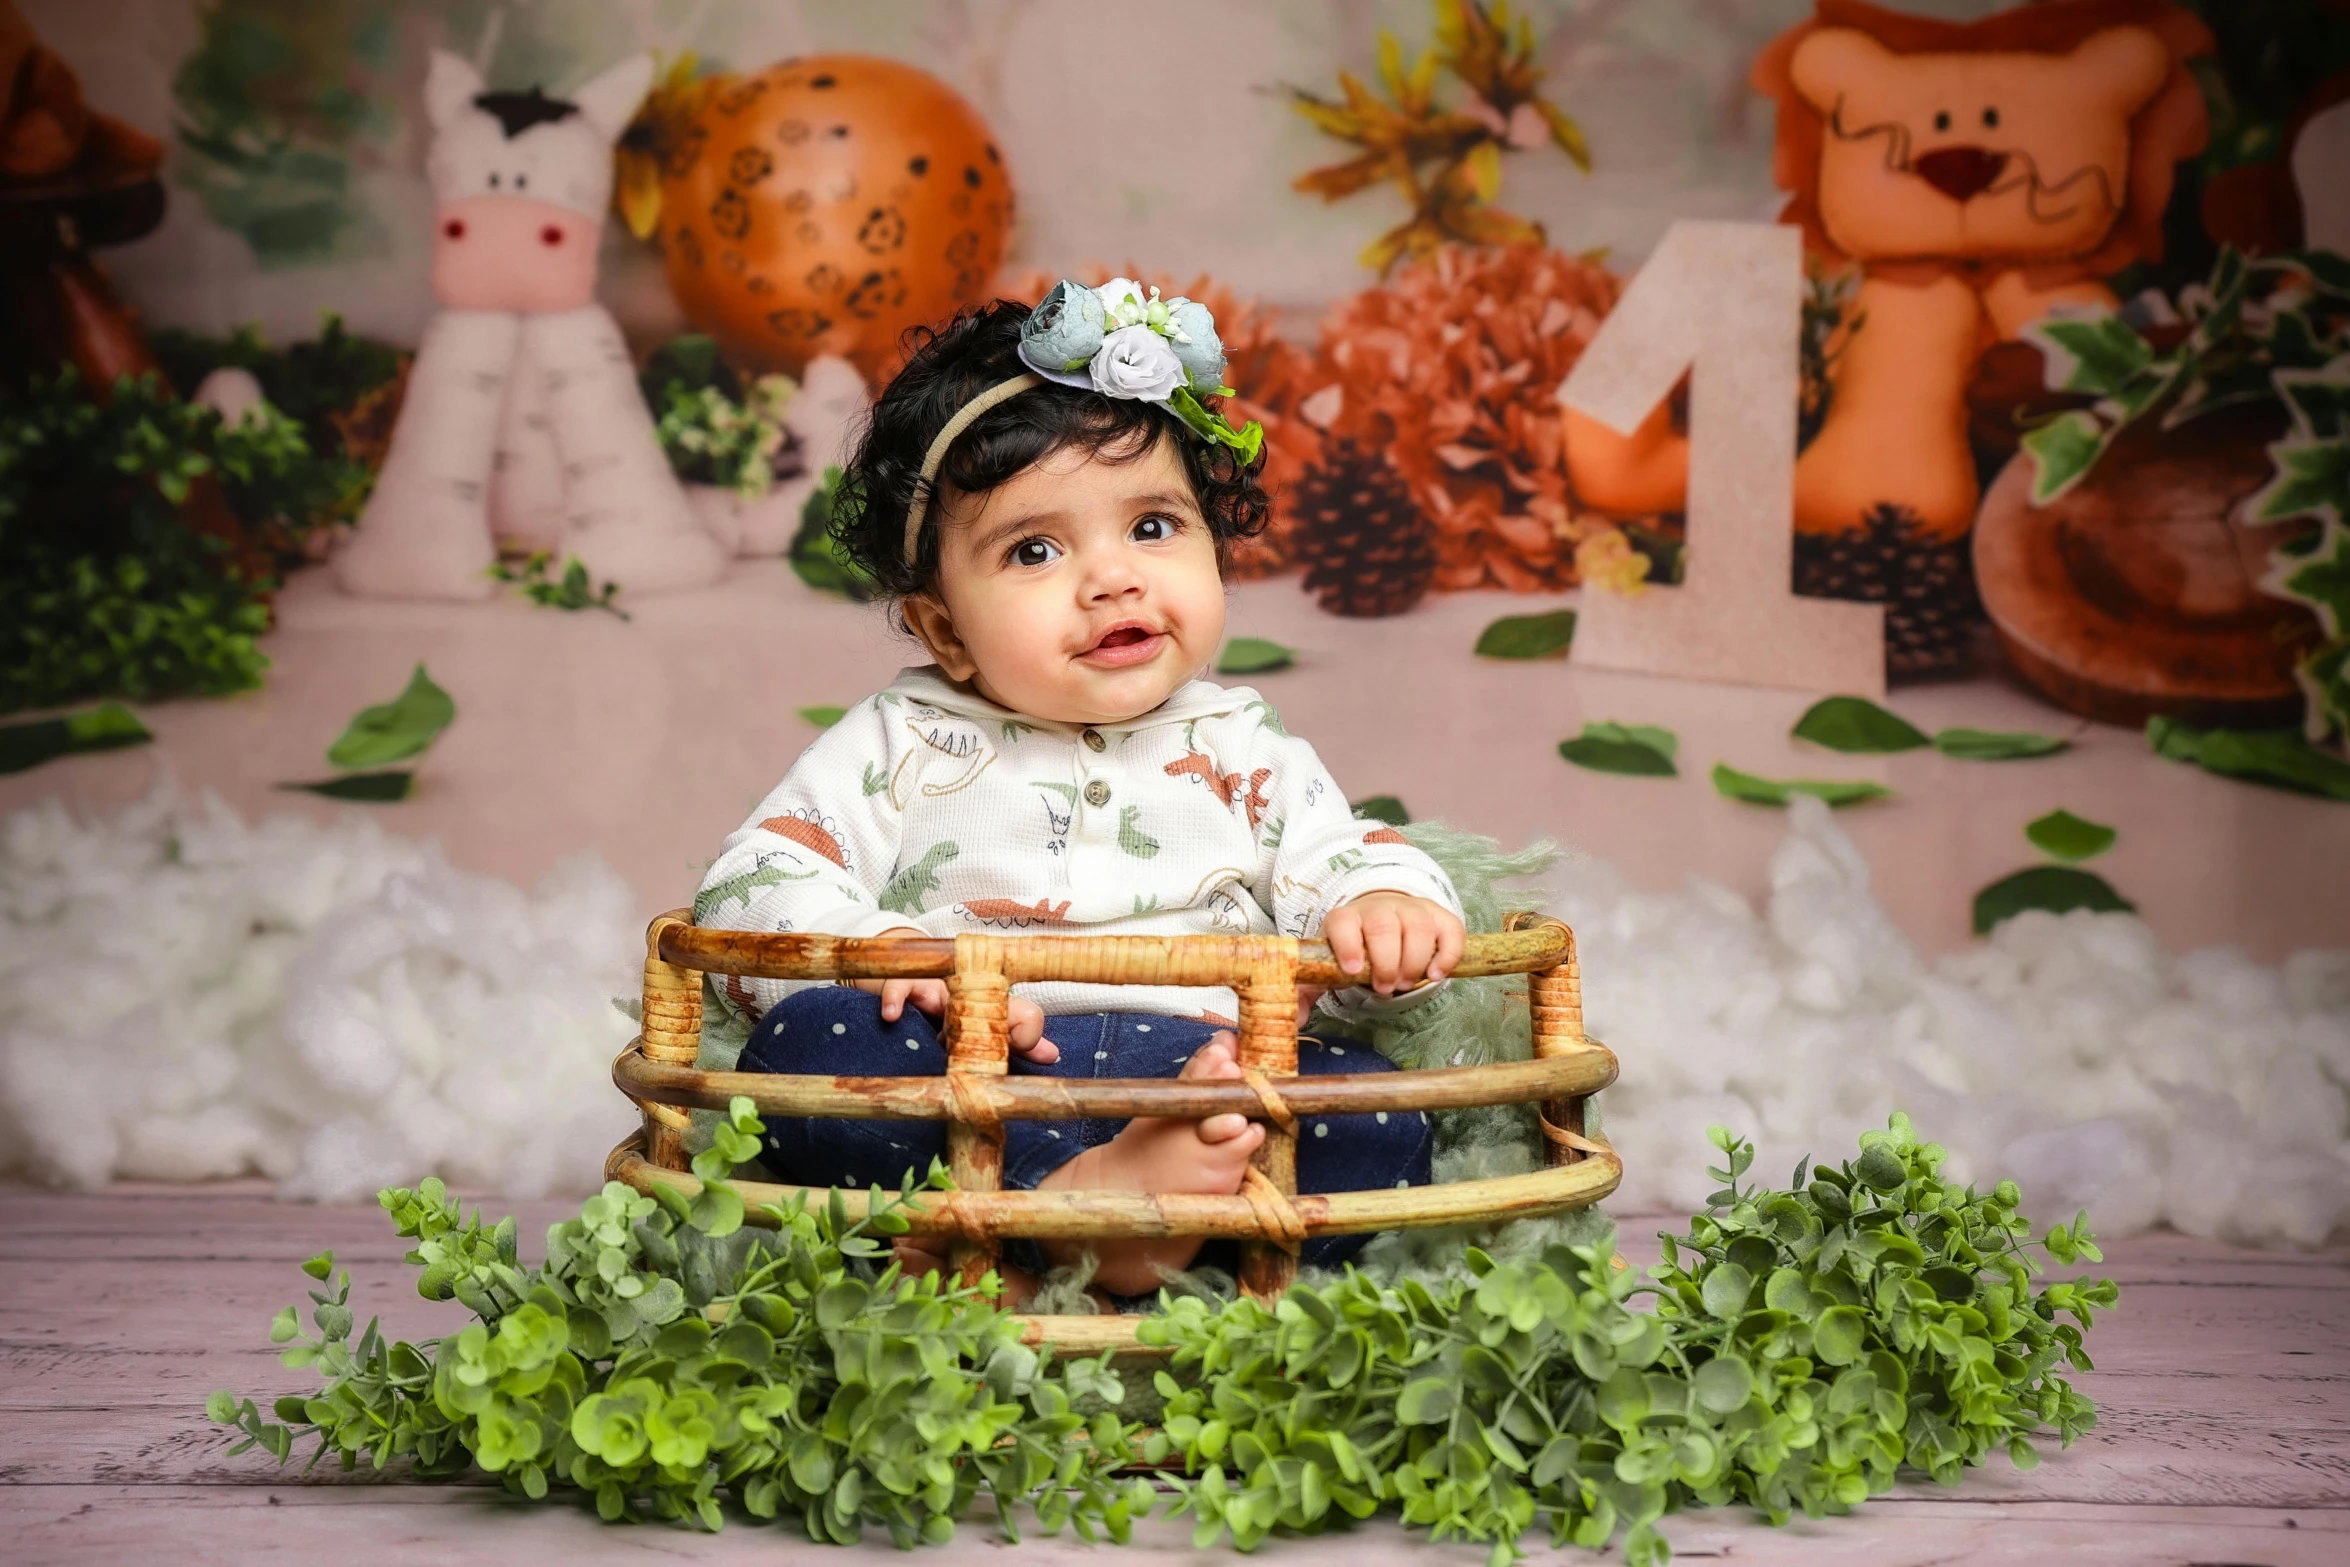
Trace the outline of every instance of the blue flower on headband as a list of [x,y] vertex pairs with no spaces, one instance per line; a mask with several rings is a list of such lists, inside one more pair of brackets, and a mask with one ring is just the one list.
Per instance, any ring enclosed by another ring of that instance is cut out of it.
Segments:
[[1226,368],[1226,359],[1211,313],[1203,304],[1187,299],[1172,301],[1169,316],[1173,330],[1169,335],[1175,355],[1184,367],[1191,387],[1199,395],[1214,395],[1221,389]]
[[1022,325],[1019,351],[1021,358],[1033,368],[1067,384],[1087,385],[1086,367],[1102,347],[1108,329],[1104,303],[1096,291],[1066,280],[1056,284]]

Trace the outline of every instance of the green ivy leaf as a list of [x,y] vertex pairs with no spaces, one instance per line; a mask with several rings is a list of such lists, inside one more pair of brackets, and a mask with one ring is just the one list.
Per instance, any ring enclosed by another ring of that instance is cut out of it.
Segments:
[[2030,732],[1994,732],[1965,727],[1952,727],[1937,731],[1931,738],[1932,747],[1952,759],[1990,761],[2036,758],[2069,750],[2070,742],[2061,738]]
[[119,704],[109,702],[92,709],[56,717],[0,726],[0,775],[25,771],[60,756],[113,749],[150,742],[153,735],[135,715]]
[[1574,609],[1562,609],[1542,614],[1504,617],[1491,622],[1480,635],[1473,650],[1477,656],[1511,660],[1531,660],[1564,656],[1570,649],[1578,618]]
[[1267,639],[1252,637],[1235,637],[1226,642],[1216,666],[1219,674],[1242,675],[1272,672],[1291,667],[1295,660],[1294,650]]
[[1895,792],[1886,786],[1863,780],[1769,780],[1720,764],[1715,765],[1711,777],[1719,794],[1745,803],[1783,808],[1795,794],[1808,794],[1819,798],[1832,807],[1845,807],[1891,796]]
[[2042,348],[2047,357],[2047,382],[2050,388],[2112,398],[2124,392],[2150,369],[2155,359],[2150,345],[2123,317],[2111,312],[2083,318],[2050,318],[2028,328],[2026,335]]
[[1350,803],[1350,809],[1356,818],[1379,821],[1397,828],[1410,824],[1412,819],[1403,803],[1398,797],[1391,795],[1378,795]]
[[1891,711],[1863,698],[1842,695],[1825,698],[1808,709],[1793,727],[1792,736],[1847,754],[1869,754],[1900,752],[1924,747],[1929,743],[1927,735]]
[[275,786],[282,790],[311,792],[328,798],[354,803],[396,803],[411,798],[415,776],[414,771],[395,769],[351,774],[326,780],[282,783]]
[[334,767],[351,769],[374,768],[423,754],[457,715],[453,699],[430,678],[423,663],[418,663],[404,692],[393,701],[364,708],[329,748],[325,757]]
[[2056,914],[2083,908],[2098,912],[2135,912],[2135,906],[2119,895],[2111,885],[2093,873],[2067,866],[2036,866],[2014,873],[1979,890],[1973,902],[1973,928],[1976,935],[1985,935],[2003,921],[2027,910],[2042,910]]
[[2113,436],[2110,428],[2087,410],[2074,409],[2064,412],[2022,436],[2019,447],[2035,464],[2030,498],[2033,505],[2045,507],[2072,489],[2091,471]]
[[2026,838],[2038,848],[2060,860],[2079,861],[2095,857],[2110,849],[2119,836],[2113,827],[2087,820],[2061,808],[2030,822],[2024,830]]
[[835,725],[846,715],[847,708],[839,706],[813,706],[797,709],[797,715],[819,730],[827,729]]
[[1677,735],[1658,726],[1628,725],[1607,721],[1589,721],[1579,736],[1559,742],[1559,753],[1566,761],[1590,770],[1634,776],[1676,776]]

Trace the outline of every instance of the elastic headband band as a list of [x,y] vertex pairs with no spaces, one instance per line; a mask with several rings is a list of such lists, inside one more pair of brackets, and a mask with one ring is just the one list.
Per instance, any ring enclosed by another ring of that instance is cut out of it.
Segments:
[[909,568],[916,563],[921,528],[937,471],[953,442],[979,417],[1019,392],[1044,383],[1044,377],[1029,371],[998,383],[963,406],[938,434],[927,451],[907,520],[904,539],[904,559]]

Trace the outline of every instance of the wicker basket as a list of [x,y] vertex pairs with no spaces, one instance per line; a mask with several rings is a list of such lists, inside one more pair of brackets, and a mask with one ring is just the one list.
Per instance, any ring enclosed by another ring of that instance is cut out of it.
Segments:
[[[1268,936],[847,938],[698,929],[680,909],[656,918],[648,932],[641,1034],[614,1063],[615,1084],[643,1109],[643,1127],[611,1153],[606,1174],[643,1192],[664,1184],[689,1195],[699,1190],[684,1149],[688,1107],[723,1109],[734,1095],[749,1098],[763,1115],[946,1120],[954,1190],[925,1194],[913,1231],[950,1237],[950,1262],[973,1280],[994,1265],[1000,1239],[1227,1237],[1242,1240],[1241,1288],[1260,1299],[1277,1298],[1295,1277],[1298,1244],[1309,1235],[1438,1226],[1545,1214],[1595,1203],[1619,1184],[1621,1163],[1602,1137],[1585,1132],[1584,1101],[1617,1077],[1614,1054],[1584,1037],[1574,939],[1565,923],[1538,915],[1512,915],[1505,933],[1469,937],[1456,977],[1528,973],[1533,1059],[1485,1066],[1298,1078],[1297,987],[1350,983],[1322,942]],[[945,1076],[848,1078],[697,1070],[704,972],[794,980],[946,978],[950,997],[943,1037],[950,1058]],[[1234,987],[1240,999],[1238,1083],[1007,1076],[1010,986],[1045,981]],[[1300,1195],[1295,1192],[1296,1116],[1539,1102],[1547,1167],[1531,1174],[1390,1190]],[[1002,1120],[1202,1116],[1238,1111],[1267,1123],[1242,1192],[1226,1196],[1099,1190],[1002,1191]],[[1136,1317],[1027,1316],[1025,1336],[1076,1354],[1134,1347]],[[757,1206],[829,1190],[736,1182],[757,1223]],[[867,1194],[839,1193],[851,1218],[864,1214]]]

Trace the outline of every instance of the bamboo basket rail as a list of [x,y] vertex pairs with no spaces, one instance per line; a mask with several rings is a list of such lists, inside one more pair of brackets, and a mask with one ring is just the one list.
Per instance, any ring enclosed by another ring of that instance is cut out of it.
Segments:
[[[1297,1076],[1297,988],[1363,982],[1339,968],[1325,943],[1272,936],[845,938],[700,929],[677,909],[654,919],[647,933],[642,1031],[614,1063],[614,1084],[643,1110],[643,1124],[607,1160],[607,1176],[648,1194],[657,1185],[697,1193],[684,1148],[690,1108],[722,1108],[741,1095],[767,1115],[944,1120],[954,1191],[926,1193],[908,1217],[914,1233],[948,1238],[950,1264],[973,1282],[996,1264],[1000,1241],[1225,1237],[1242,1242],[1241,1288],[1259,1299],[1276,1299],[1295,1278],[1298,1246],[1306,1237],[1530,1217],[1588,1205],[1616,1188],[1622,1167],[1611,1147],[1585,1127],[1586,1098],[1616,1079],[1614,1054],[1584,1035],[1574,937],[1561,920],[1513,914],[1503,933],[1470,936],[1455,977],[1528,974],[1532,1059],[1484,1066],[1308,1078]],[[942,1034],[949,1063],[944,1077],[839,1077],[697,1070],[704,973],[801,980],[945,978],[950,996]],[[1238,1083],[1007,1076],[1010,986],[1040,980],[1233,987],[1240,998]],[[1002,1190],[1002,1124],[1006,1119],[1201,1117],[1229,1111],[1265,1121],[1267,1133],[1239,1194],[1205,1195],[1102,1190]],[[1294,1181],[1297,1116],[1536,1102],[1546,1166],[1529,1174],[1403,1189],[1299,1195]],[[1023,1316],[1024,1336],[1075,1353],[1137,1350],[1133,1317]],[[756,1224],[763,1205],[831,1199],[831,1189],[735,1181]],[[867,1212],[868,1193],[843,1188],[838,1195],[852,1220]]]

